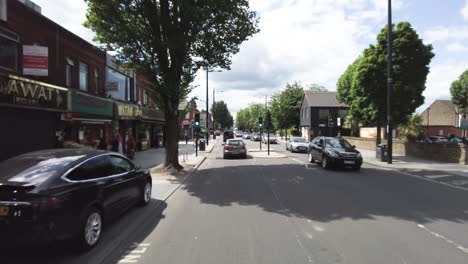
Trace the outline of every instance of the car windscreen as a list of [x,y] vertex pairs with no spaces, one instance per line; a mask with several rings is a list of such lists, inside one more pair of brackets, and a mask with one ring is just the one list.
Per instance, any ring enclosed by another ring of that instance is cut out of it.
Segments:
[[292,142],[303,143],[307,143],[305,139],[303,138],[294,138],[293,137]]
[[352,148],[352,146],[350,143],[343,139],[339,139],[331,138],[330,139],[326,139],[326,145],[333,148]]
[[7,183],[9,182],[14,183],[21,183],[29,185],[34,185],[36,186],[47,180],[61,170],[75,161],[85,156],[82,155],[76,155],[78,156],[58,157],[51,157],[47,158],[41,157],[21,156],[4,161],[0,163],[0,182]]
[[237,140],[233,141],[229,141],[228,144],[230,146],[240,146],[244,145],[244,142],[240,140]]
[[228,132],[224,132],[223,136],[228,137],[233,135],[233,132],[231,131],[226,131]]

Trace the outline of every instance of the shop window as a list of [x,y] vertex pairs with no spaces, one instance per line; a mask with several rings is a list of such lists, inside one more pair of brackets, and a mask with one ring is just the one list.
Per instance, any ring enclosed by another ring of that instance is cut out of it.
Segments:
[[99,76],[98,69],[94,69],[94,85],[95,91],[94,89],[95,94],[98,94],[99,92]]
[[18,71],[18,45],[19,39],[17,35],[9,31],[0,28],[0,68],[1,68],[13,71]]
[[84,63],[80,62],[79,66],[80,70],[79,79],[79,84],[80,90],[87,91],[88,91],[88,65]]
[[65,71],[66,77],[66,85],[67,87],[71,87],[72,85],[72,79],[74,63],[72,59],[68,57],[66,59],[66,67]]

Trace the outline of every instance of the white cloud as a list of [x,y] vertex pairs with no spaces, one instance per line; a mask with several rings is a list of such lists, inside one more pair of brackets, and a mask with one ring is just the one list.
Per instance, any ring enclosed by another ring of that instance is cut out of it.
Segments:
[[459,42],[454,42],[456,43],[452,43],[447,46],[447,50],[450,52],[468,52],[468,46],[466,46]]
[[465,26],[461,27],[438,27],[427,30],[424,33],[424,39],[428,41],[429,42],[441,42],[451,40],[457,40],[459,41],[464,40],[468,40],[468,26]]
[[465,0],[465,4],[461,11],[461,13],[463,17],[467,22],[468,20],[468,0]]
[[89,29],[83,26],[83,23],[86,19],[86,14],[87,6],[84,0],[62,1],[64,0],[34,0],[35,3],[42,7],[42,14],[55,22],[73,33],[91,43],[95,44],[92,40],[95,34]]

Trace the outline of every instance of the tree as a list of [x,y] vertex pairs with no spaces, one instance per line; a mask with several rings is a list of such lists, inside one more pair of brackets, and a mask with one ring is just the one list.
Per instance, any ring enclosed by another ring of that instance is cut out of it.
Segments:
[[211,109],[215,122],[216,122],[215,127],[219,127],[216,125],[220,125],[221,128],[229,128],[233,126],[233,118],[227,107],[227,104],[223,101],[218,101],[213,104],[213,105]]
[[133,68],[153,83],[153,88],[158,96],[156,102],[165,114],[167,139],[166,144],[166,156],[164,165],[166,169],[181,169],[178,159],[178,127],[177,122],[179,101],[187,96],[190,91],[190,84],[193,80],[196,72],[201,66],[229,69],[232,55],[238,52],[240,44],[259,31],[257,14],[249,10],[248,0],[157,0],[85,0],[88,5],[86,26],[96,32],[95,40],[104,45],[109,50],[116,51],[119,61]]
[[325,92],[329,90],[324,86],[314,83],[313,84],[309,84],[306,89],[310,91],[323,92]]
[[[376,125],[378,129],[378,139],[376,143],[380,143],[380,128],[386,122],[387,116],[387,27],[384,27],[378,35],[376,45],[372,45],[364,51],[362,56],[349,67],[338,82],[338,98],[349,105],[349,113],[363,125]],[[400,22],[394,29],[393,69],[393,83],[392,116],[395,126],[406,123],[410,115],[420,106],[424,103],[423,93],[427,76],[429,72],[429,65],[434,55],[432,51],[432,45],[425,45],[416,32],[408,22]]]
[[468,70],[467,70],[462,73],[458,79],[451,84],[450,90],[452,97],[452,102],[460,108],[465,110],[468,106]]
[[422,132],[423,134],[425,129],[423,123],[422,116],[418,114],[416,114],[411,116],[406,120],[408,120],[406,123],[399,126],[399,132],[401,137],[406,140],[411,141],[415,141]]
[[262,117],[263,118],[264,128],[266,128],[265,110],[265,106],[263,104],[253,103],[255,104],[251,104],[246,108],[239,110],[239,111],[236,116],[236,125],[239,129],[244,130],[258,130],[258,117]]
[[292,84],[287,83],[286,89],[280,92],[273,95],[270,102],[270,110],[274,126],[278,129],[285,129],[293,127],[297,129],[300,124],[301,101],[304,94],[304,88],[299,82],[295,82]]

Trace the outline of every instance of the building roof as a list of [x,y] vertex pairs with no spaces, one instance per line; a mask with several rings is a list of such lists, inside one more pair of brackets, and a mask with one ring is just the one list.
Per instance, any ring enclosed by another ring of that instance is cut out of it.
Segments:
[[309,91],[305,91],[304,93],[304,97],[310,107],[347,107],[347,105],[338,101],[336,97],[337,93],[328,91],[326,92]]

